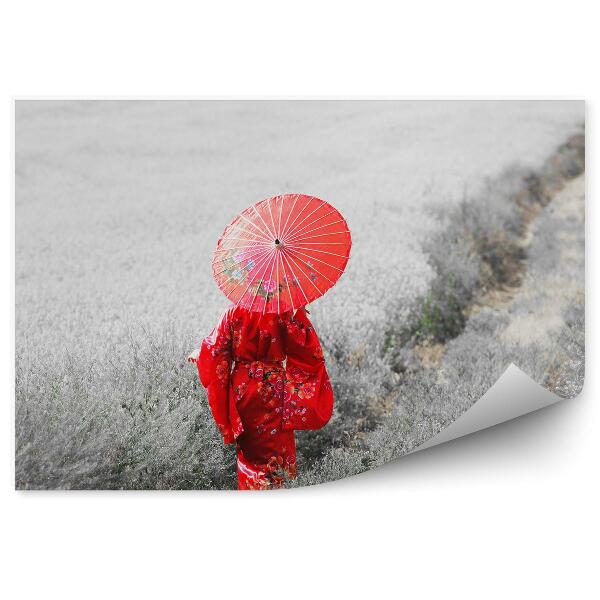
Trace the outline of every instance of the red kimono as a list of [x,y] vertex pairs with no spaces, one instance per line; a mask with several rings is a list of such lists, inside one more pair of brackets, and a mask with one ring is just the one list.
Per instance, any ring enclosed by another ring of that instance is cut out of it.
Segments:
[[294,429],[319,429],[329,421],[333,407],[333,392],[325,366],[320,343],[304,309],[299,309],[294,316],[290,311],[280,315],[251,312],[240,307],[231,307],[226,311],[217,327],[202,342],[197,364],[202,385],[207,389],[208,398],[214,419],[226,443],[237,443],[238,489],[264,489],[281,485],[285,477],[295,477],[296,461]]

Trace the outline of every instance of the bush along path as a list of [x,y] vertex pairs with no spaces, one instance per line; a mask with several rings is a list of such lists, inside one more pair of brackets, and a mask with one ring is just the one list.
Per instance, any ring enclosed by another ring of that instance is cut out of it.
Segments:
[[582,389],[584,372],[584,202],[585,137],[582,133],[573,136],[552,155],[538,172],[527,172],[515,166],[487,184],[480,197],[464,201],[454,210],[439,213],[443,225],[425,248],[435,275],[428,294],[413,309],[409,327],[386,333],[384,357],[391,375],[384,380],[385,393],[380,400],[369,399],[370,425],[348,434],[345,443],[329,449],[318,459],[306,464],[293,486],[330,481],[379,466],[416,448],[462,414],[491,387],[512,361],[539,383],[564,397],[573,397]]

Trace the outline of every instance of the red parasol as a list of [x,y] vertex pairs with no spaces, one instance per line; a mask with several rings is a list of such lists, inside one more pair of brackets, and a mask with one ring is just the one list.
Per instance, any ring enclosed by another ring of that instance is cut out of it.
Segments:
[[299,194],[286,194],[260,201],[240,213],[225,230],[217,244],[213,260],[213,273],[219,287],[233,303],[256,312],[281,313],[304,306],[322,295],[338,281],[347,263],[351,246],[351,237],[346,221],[338,211],[328,203],[315,197]]

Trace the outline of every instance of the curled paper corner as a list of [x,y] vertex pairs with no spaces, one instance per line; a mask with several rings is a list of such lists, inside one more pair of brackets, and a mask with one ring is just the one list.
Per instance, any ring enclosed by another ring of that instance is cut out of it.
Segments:
[[457,419],[436,435],[415,449],[411,453],[417,452],[490,427],[551,405],[562,399],[538,384],[512,362],[495,383],[476,403]]

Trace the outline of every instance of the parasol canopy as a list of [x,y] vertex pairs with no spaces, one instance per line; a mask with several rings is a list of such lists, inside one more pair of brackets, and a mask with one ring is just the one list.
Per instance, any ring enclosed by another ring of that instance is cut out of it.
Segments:
[[218,286],[233,303],[252,311],[267,313],[281,313],[303,307],[322,295],[336,283],[346,267],[351,247],[351,236],[345,219],[332,205],[316,197],[300,194],[285,194],[266,199],[252,205],[233,219],[218,241],[213,260],[213,273]]

